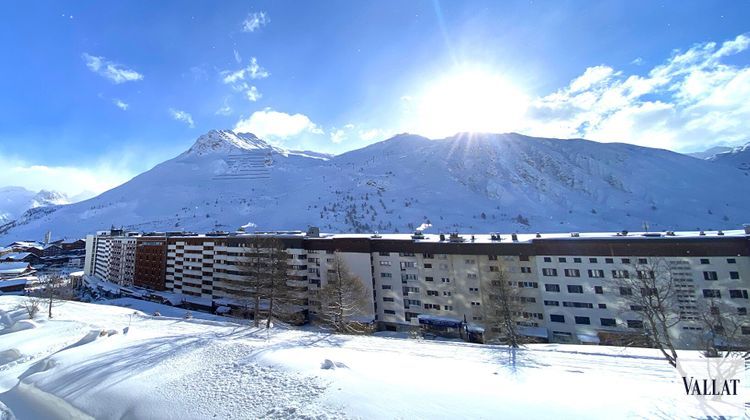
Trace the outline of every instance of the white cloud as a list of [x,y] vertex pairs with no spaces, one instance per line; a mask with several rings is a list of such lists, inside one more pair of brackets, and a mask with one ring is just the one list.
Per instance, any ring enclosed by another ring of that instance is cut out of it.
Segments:
[[70,198],[82,194],[90,196],[94,193],[99,193],[123,183],[135,175],[130,169],[124,166],[112,166],[112,162],[121,162],[116,159],[104,159],[100,162],[78,167],[74,166],[52,166],[36,164],[12,157],[0,155],[0,166],[4,167],[0,174],[0,185],[21,186],[33,191],[37,191],[42,189],[53,190],[66,193]]
[[281,140],[286,139],[306,133],[320,135],[324,134],[322,129],[315,124],[305,114],[289,114],[282,112],[275,111],[269,108],[263,110],[254,112],[249,118],[239,120],[235,126],[234,131],[245,133],[252,133],[262,138]]
[[336,130],[335,130],[330,133],[330,137],[331,141],[335,144],[338,144],[342,142],[346,137],[346,133],[342,129],[338,129]]
[[250,13],[242,23],[242,32],[254,32],[260,28],[270,23],[270,19],[265,12],[261,11],[261,12]]
[[270,74],[258,64],[256,57],[251,57],[250,62],[248,66],[235,71],[224,71],[220,72],[224,84],[231,85],[233,91],[242,92],[249,101],[255,102],[261,98],[262,96],[257,87],[249,84],[244,80],[254,80],[267,78]]
[[255,102],[260,99],[262,95],[256,87],[243,82],[243,83],[236,84],[232,86],[233,90],[244,93],[247,99],[252,102]]
[[129,104],[126,103],[119,99],[113,99],[113,104],[122,110],[125,111],[129,108]]
[[271,74],[268,72],[258,64],[256,57],[251,57],[250,63],[247,67],[234,71],[223,71],[220,73],[223,77],[222,81],[226,84],[233,84],[244,80],[247,78],[255,80],[256,79],[263,79],[268,77]]
[[144,76],[136,71],[125,67],[119,64],[109,61],[105,58],[100,56],[94,56],[83,52],[82,57],[85,62],[87,67],[92,71],[112,81],[117,84],[124,83],[130,81],[135,81],[142,80]]
[[228,98],[225,98],[222,107],[219,108],[215,113],[216,115],[220,115],[227,116],[232,114],[233,110],[229,104],[228,103]]
[[238,64],[241,63],[242,59],[239,53],[235,48],[233,51],[234,58],[235,60]]
[[194,122],[192,116],[188,113],[184,111],[171,108],[170,107],[169,112],[173,119],[186,123],[190,128],[194,128]]
[[370,129],[366,130],[359,130],[359,136],[363,141],[370,142],[379,138],[384,138],[386,134],[383,130],[379,129]]
[[746,52],[750,46],[750,36],[743,34],[721,44],[710,42],[695,45],[685,51],[676,51],[666,60],[643,75],[626,75],[605,65],[589,68],[565,88],[535,100],[518,129],[533,135],[560,137],[583,137],[601,141],[622,141],[640,145],[680,150],[696,150],[724,143],[729,144],[748,141],[750,129],[750,66],[730,65],[722,61],[727,57]]

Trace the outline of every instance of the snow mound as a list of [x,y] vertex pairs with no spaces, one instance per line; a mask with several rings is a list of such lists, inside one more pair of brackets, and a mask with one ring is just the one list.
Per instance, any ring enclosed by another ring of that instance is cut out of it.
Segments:
[[339,362],[333,361],[329,359],[325,359],[321,364],[321,369],[328,370],[341,368],[345,368],[348,369],[347,365],[341,362]]
[[1,334],[11,333],[31,329],[38,328],[38,324],[32,320],[19,320],[14,323],[11,327],[4,330],[0,333]]
[[1,401],[0,402],[0,420],[16,420],[16,418],[13,414],[11,410]]
[[19,359],[23,356],[21,354],[16,348],[0,351],[0,366],[6,365]]

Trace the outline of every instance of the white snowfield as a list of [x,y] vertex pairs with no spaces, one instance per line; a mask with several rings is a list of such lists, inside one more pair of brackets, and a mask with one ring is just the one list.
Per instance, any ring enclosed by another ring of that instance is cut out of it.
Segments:
[[[516,352],[514,364],[511,353],[503,347],[382,337],[341,336],[318,332],[273,328],[267,331],[236,323],[199,319],[203,314],[193,312],[193,318],[152,316],[153,309],[164,309],[163,314],[178,315],[184,311],[130,299],[120,299],[116,303],[127,307],[67,302],[55,308],[52,321],[41,315],[31,322],[20,307],[23,297],[0,296],[0,419],[49,419],[92,418],[101,419],[324,418],[606,418],[645,417],[680,418],[696,414],[680,393],[683,387],[670,367],[654,350],[554,345],[534,345]],[[149,313],[133,310],[143,304]]]

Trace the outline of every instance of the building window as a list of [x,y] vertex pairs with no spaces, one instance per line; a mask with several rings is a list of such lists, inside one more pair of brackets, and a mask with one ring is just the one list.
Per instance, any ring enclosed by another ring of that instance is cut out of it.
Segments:
[[622,258],[621,261],[622,264],[630,264],[630,262],[631,262],[629,258]]
[[745,307],[740,307],[738,308],[737,309],[737,314],[740,315],[747,315],[747,308]]
[[471,304],[471,306],[481,306],[481,303],[476,301],[472,301]]
[[602,286],[594,286],[595,294],[603,294],[603,290]]
[[519,260],[523,262],[527,262],[531,260],[530,259],[528,255],[521,255],[520,257],[519,255]]
[[477,262],[473,259],[465,259],[465,264],[474,264]]
[[394,298],[390,297],[383,297],[383,302],[393,302],[395,301]]
[[495,261],[499,258],[495,255],[488,255],[488,259],[491,261]]
[[619,290],[621,296],[631,296],[632,294],[632,289],[629,287],[620,287]]
[[441,281],[444,283],[450,283],[450,278],[446,278],[444,277],[440,279],[442,280]]
[[618,278],[629,278],[629,271],[625,270],[612,270],[612,277],[617,279]]
[[739,272],[734,271],[730,271],[729,273],[730,275],[730,279],[731,279],[735,280],[740,279]]
[[654,279],[655,275],[654,271],[648,270],[636,270],[637,278],[641,280],[646,279]]
[[750,326],[741,326],[741,333],[744,335],[750,335]]
[[616,325],[616,320],[611,318],[600,318],[600,325],[604,327],[615,327]]
[[437,296],[439,295],[438,291],[432,290],[427,290],[427,295],[430,296]]
[[544,303],[545,306],[559,306],[559,301],[549,300],[545,300]]
[[598,259],[596,258],[589,258],[589,263],[598,263]]
[[709,259],[700,259],[700,264],[708,264],[710,263]]
[[443,291],[443,296],[450,296],[453,294],[449,291]]
[[544,257],[544,262],[552,262],[552,261],[551,257]]
[[559,263],[563,263],[567,262],[566,258],[564,257],[559,257],[558,260]]
[[385,311],[384,309],[384,314],[386,314],[395,315],[395,311],[394,310],[390,310],[386,309]]
[[424,266],[425,269],[430,269],[432,268],[432,264],[430,263],[425,263]]
[[391,261],[381,261],[379,262],[380,266],[390,266],[392,265]]
[[709,281],[719,280],[718,279],[718,277],[717,272],[713,271],[704,271],[703,274],[704,280]]
[[379,252],[379,256],[390,256],[390,253],[388,252]]
[[614,263],[614,259],[612,258],[605,258],[605,263],[609,264],[613,264]]
[[592,269],[588,270],[588,274],[589,278],[603,278],[604,276],[604,270],[600,270],[596,269],[597,270],[590,270]]
[[521,267],[521,273],[523,273],[530,274],[532,271],[531,267]]
[[553,268],[543,268],[542,271],[543,276],[557,276],[557,269]]
[[449,305],[445,305],[444,308],[444,310],[448,311],[452,311],[453,310],[453,306]]
[[435,304],[431,304],[427,303],[425,305],[424,303],[424,308],[427,309],[431,309],[440,310],[440,305]]
[[473,273],[468,273],[467,276],[468,279],[477,279],[477,274]]
[[474,287],[470,287],[469,290],[470,292],[477,293],[479,292],[479,288]]
[[643,328],[643,321],[639,320],[627,320],[627,324],[628,328],[641,329]]
[[573,262],[576,263],[581,263],[582,261],[582,259],[577,257],[573,259]]
[[583,293],[583,287],[580,285],[568,285],[567,288],[568,293],[579,293],[577,294]]
[[434,258],[433,254],[427,253],[423,253],[422,255],[424,259],[432,259]]
[[741,299],[748,299],[748,291],[746,290],[734,289],[729,291],[730,297],[730,298]]
[[565,276],[568,277],[580,277],[580,270],[578,269],[565,269],[564,272]]
[[552,315],[551,313],[550,317],[550,321],[553,322],[560,323],[564,323],[565,321],[564,316],[562,315]]
[[704,298],[721,298],[720,290],[716,289],[703,289],[702,291]]
[[590,319],[589,317],[581,316],[575,316],[575,323],[579,325],[590,325]]
[[391,288],[391,285],[383,285],[381,286],[383,290],[391,290],[392,286]]
[[550,292],[560,292],[560,286],[557,284],[545,284],[545,291]]
[[736,259],[734,258],[728,258],[727,261],[728,264],[736,264]]
[[380,273],[380,277],[383,278],[391,278],[392,276],[392,274],[391,273],[383,272],[384,273]]
[[607,305],[603,303],[599,303],[598,306],[599,309],[607,309]]
[[425,281],[429,282],[433,282],[434,280],[434,278],[430,276],[426,276],[428,277],[425,277]]

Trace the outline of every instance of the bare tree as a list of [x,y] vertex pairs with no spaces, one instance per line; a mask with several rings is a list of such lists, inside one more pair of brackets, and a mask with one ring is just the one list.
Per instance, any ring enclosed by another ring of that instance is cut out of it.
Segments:
[[40,297],[36,296],[29,296],[24,300],[23,307],[27,314],[29,319],[33,319],[35,315],[39,312],[41,306],[44,302]]
[[294,287],[288,273],[289,266],[288,261],[289,255],[286,251],[282,242],[276,238],[269,238],[265,244],[265,252],[263,256],[263,265],[265,269],[262,275],[261,287],[259,292],[260,296],[268,302],[268,315],[265,328],[270,328],[272,319],[288,321],[300,311],[302,295],[299,288]]
[[483,299],[481,312],[486,329],[485,337],[492,341],[497,341],[508,344],[511,348],[519,348],[525,337],[520,334],[518,323],[522,320],[520,316],[523,308],[522,300],[517,285],[510,281],[505,271],[501,269],[483,283],[482,292]]
[[327,282],[319,292],[319,299],[321,303],[320,318],[323,323],[335,331],[341,333],[361,333],[366,329],[357,321],[356,317],[363,314],[363,308],[368,296],[368,292],[360,278],[352,274],[342,257],[336,254],[333,260],[333,267],[328,273]]
[[53,308],[63,302],[71,299],[74,295],[74,291],[70,284],[69,279],[64,277],[57,273],[39,276],[36,287],[31,292],[30,296],[44,302],[47,306],[48,317],[53,318]]
[[703,341],[706,357],[741,357],[746,359],[750,357],[750,338],[743,331],[743,327],[748,328],[745,314],[740,314],[738,309],[730,304],[717,298],[713,298],[702,301],[698,308],[699,318],[706,334]]
[[646,338],[650,345],[658,349],[670,365],[676,368],[678,356],[669,330],[680,322],[680,315],[678,311],[677,290],[670,265],[665,258],[634,258],[635,263],[628,265],[628,269],[613,271],[613,285],[625,305],[624,311],[636,313],[642,322],[641,334]]
[[260,311],[261,295],[260,290],[264,280],[265,270],[264,251],[266,238],[259,236],[251,236],[248,240],[244,247],[244,252],[240,257],[236,264],[240,273],[239,278],[233,277],[229,277],[224,280],[230,295],[235,298],[244,303],[246,314],[252,303],[253,318],[254,326],[258,327],[260,320],[259,315]]

